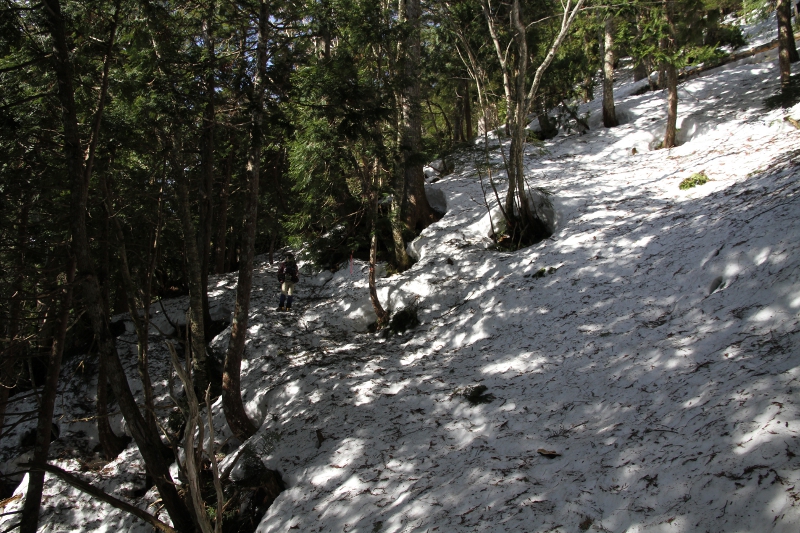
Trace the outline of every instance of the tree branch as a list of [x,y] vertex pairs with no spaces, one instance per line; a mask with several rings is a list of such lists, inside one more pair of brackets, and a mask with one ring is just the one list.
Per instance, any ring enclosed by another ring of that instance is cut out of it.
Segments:
[[151,514],[141,509],[115,497],[96,487],[74,475],[56,466],[46,463],[38,465],[33,465],[28,463],[19,465],[33,470],[40,470],[52,474],[68,484],[90,495],[103,502],[123,511],[130,513],[151,525],[157,529],[166,533],[178,533],[177,531]]

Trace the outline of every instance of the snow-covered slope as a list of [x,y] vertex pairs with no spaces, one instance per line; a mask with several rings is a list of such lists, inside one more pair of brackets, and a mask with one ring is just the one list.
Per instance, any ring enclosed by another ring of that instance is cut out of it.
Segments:
[[[274,268],[262,262],[257,273],[243,384],[247,410],[263,424],[251,443],[266,465],[280,471],[288,486],[264,516],[259,532],[562,531],[796,531],[800,525],[800,457],[798,395],[800,388],[800,134],[783,116],[800,117],[800,108],[766,111],[762,99],[777,91],[777,66],[761,57],[761,62],[714,70],[680,88],[681,146],[671,150],[649,150],[664,128],[664,92],[625,97],[619,104],[628,120],[621,127],[553,139],[527,159],[529,184],[550,190],[561,221],[552,239],[512,254],[492,249],[476,228],[486,212],[472,153],[460,153],[455,172],[435,184],[446,194],[448,213],[415,243],[421,259],[407,273],[379,280],[381,299],[392,309],[416,304],[422,324],[403,335],[387,337],[360,332],[371,320],[364,264],[302,280],[294,314],[277,314]],[[95,530],[145,531],[143,524],[71,492],[49,477],[43,522],[48,531]],[[211,295],[219,312],[232,309],[235,278],[217,278]],[[477,383],[487,387],[487,403],[469,403],[461,393]],[[703,171],[710,182],[683,192],[677,186],[685,177]],[[218,442],[228,437],[217,403]],[[106,521],[83,522],[91,514]],[[225,332],[214,343],[225,345]]]

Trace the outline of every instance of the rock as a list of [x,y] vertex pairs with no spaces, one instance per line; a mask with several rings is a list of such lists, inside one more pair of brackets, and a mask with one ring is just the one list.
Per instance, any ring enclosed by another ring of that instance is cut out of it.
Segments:
[[389,326],[388,331],[394,333],[402,333],[420,324],[417,314],[417,310],[416,307],[410,306],[396,312],[392,317]]
[[239,512],[231,521],[233,527],[231,531],[254,531],[267,509],[275,499],[286,487],[278,471],[267,468],[256,453],[251,442],[247,442],[241,448],[235,465],[229,474],[229,478],[238,489],[235,494],[232,508],[238,508]]
[[447,211],[447,202],[445,193],[437,187],[428,186],[426,189],[426,195],[431,208],[440,216],[444,216]]
[[718,276],[710,283],[708,290],[709,295],[725,287],[725,282],[723,276]]
[[[36,442],[37,434],[37,428],[34,427],[28,430],[23,433],[20,439],[20,448],[27,448],[35,446]],[[50,443],[59,438],[60,434],[60,430],[59,426],[52,422],[51,430]]]
[[[555,233],[558,228],[564,224],[566,217],[563,206],[555,196],[538,189],[528,189],[526,193],[528,197],[530,207],[542,222],[550,234]],[[481,237],[493,238],[506,232],[506,223],[501,210],[496,204],[493,209],[478,221],[469,227],[469,231]]]
[[121,320],[109,321],[109,329],[113,337],[117,338],[118,337],[123,334],[128,333],[127,329],[127,325],[125,320],[119,319]]
[[481,384],[468,387],[462,392],[462,395],[470,404],[474,405],[486,403],[489,403],[495,399],[495,396],[491,394],[486,394],[488,387]]
[[431,169],[440,176],[445,176],[450,174],[454,171],[455,165],[452,159],[448,158],[444,158],[433,161],[426,167]]
[[230,480],[236,485],[240,487],[257,487],[261,485],[263,480],[272,475],[273,471],[269,470],[264,464],[252,448],[249,443],[244,445],[236,463],[229,475]]
[[423,246],[427,243],[428,239],[420,235],[412,241],[407,245],[406,251],[409,256],[416,261],[418,261],[422,258],[423,254]]

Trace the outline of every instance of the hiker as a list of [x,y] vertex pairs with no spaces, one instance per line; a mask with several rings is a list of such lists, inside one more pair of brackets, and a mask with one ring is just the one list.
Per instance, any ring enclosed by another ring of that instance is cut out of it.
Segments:
[[299,270],[293,254],[291,252],[287,252],[284,257],[284,261],[281,264],[278,270],[278,279],[281,284],[281,292],[278,311],[291,310],[293,295],[293,287],[299,280]]

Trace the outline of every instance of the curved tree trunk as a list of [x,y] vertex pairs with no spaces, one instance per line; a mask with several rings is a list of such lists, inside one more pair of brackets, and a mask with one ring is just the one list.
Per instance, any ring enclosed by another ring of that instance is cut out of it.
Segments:
[[614,43],[613,39],[614,23],[613,17],[610,14],[605,21],[604,30],[604,52],[603,75],[603,102],[602,106],[603,114],[603,123],[606,128],[615,127],[619,125],[615,110],[613,91],[614,65]]
[[[52,432],[54,408],[58,389],[63,351],[72,300],[73,284],[75,276],[75,264],[74,259],[70,258],[66,269],[67,273],[66,286],[62,287],[63,292],[57,330],[53,339],[49,358],[46,378],[42,391],[39,408],[36,439],[32,464],[37,465],[46,464]],[[38,527],[39,512],[41,501],[45,472],[33,469],[29,473],[29,478],[25,501],[19,526],[20,533],[35,533]]]
[[222,403],[228,425],[235,436],[242,441],[254,434],[257,428],[247,416],[242,402],[240,378],[241,365],[248,325],[257,217],[260,164],[262,148],[262,129],[266,74],[266,46],[269,14],[266,0],[260,0],[259,27],[256,62],[257,66],[252,98],[250,149],[248,156],[248,187],[245,210],[245,229],[243,238],[236,299],[231,336],[223,368]]
[[386,325],[389,320],[389,315],[384,309],[381,304],[377,294],[375,272],[375,268],[377,261],[377,221],[379,210],[379,195],[378,193],[379,183],[377,188],[375,183],[379,180],[380,164],[376,159],[374,166],[374,173],[370,173],[366,167],[362,171],[362,182],[367,193],[370,199],[370,242],[369,271],[368,280],[370,299],[377,318],[377,324],[379,329]]
[[371,217],[371,226],[369,270],[369,280],[368,278],[370,299],[374,310],[377,316],[378,327],[380,328],[386,325],[389,320],[389,315],[383,308],[378,297],[376,288],[375,271],[375,267],[377,260],[377,238],[376,223],[378,207],[378,199],[377,194],[372,192],[373,199],[371,207],[372,212]]
[[[130,272],[124,235],[118,219],[114,217],[112,201],[105,174],[98,179],[104,202],[107,226],[113,225],[119,263],[119,271],[123,281],[122,286],[127,310],[134,324],[137,336],[138,360],[138,368],[145,398],[145,419],[152,434],[160,434],[156,422],[152,387],[147,364],[148,334],[147,325],[143,323],[138,313],[139,307],[136,295],[137,291]],[[107,354],[101,350],[98,355],[99,363],[97,391],[98,426],[99,440],[106,456],[109,460],[115,458],[127,445],[128,439],[116,436],[111,428],[108,418],[107,383]],[[104,313],[108,314],[107,306]]]

